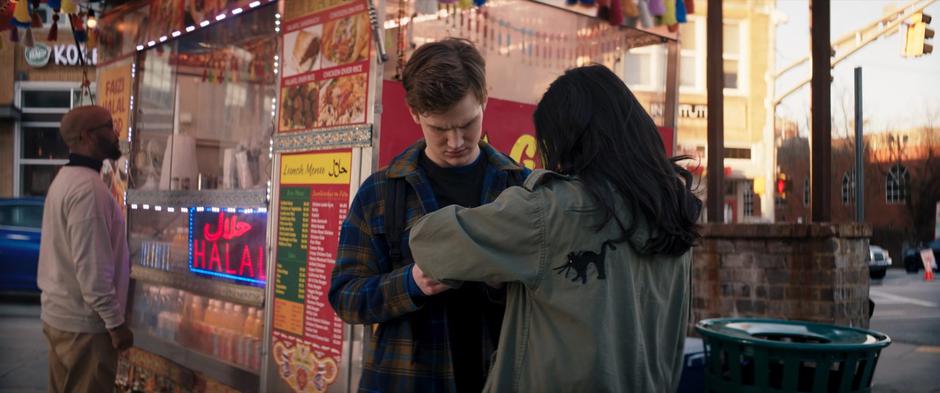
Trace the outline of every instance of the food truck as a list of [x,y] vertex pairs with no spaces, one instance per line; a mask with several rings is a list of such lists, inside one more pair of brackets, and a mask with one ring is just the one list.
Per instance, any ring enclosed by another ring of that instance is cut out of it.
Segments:
[[132,269],[128,317],[135,335],[135,348],[121,355],[117,384],[120,391],[219,392],[344,392],[356,390],[369,327],[343,324],[326,300],[342,222],[359,184],[422,135],[407,111],[399,75],[410,53],[421,44],[452,36],[466,38],[478,47],[486,59],[489,97],[483,124],[486,141],[531,169],[539,165],[531,116],[534,106],[550,82],[568,68],[589,63],[602,63],[622,75],[630,71],[622,58],[632,48],[660,45],[668,77],[661,93],[665,109],[654,113],[668,151],[674,147],[678,48],[675,34],[666,26],[630,27],[597,17],[597,8],[559,1],[501,0],[470,2],[339,0],[165,0],[133,2],[110,10],[99,20],[98,102],[112,110],[122,133],[125,158],[113,165],[112,187],[126,206]]

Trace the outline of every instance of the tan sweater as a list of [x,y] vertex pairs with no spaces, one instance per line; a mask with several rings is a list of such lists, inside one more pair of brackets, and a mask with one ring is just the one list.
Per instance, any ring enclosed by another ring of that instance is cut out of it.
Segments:
[[42,292],[41,301],[42,305],[41,320],[62,331],[96,333],[123,325],[130,271],[125,222],[122,211],[97,172],[86,167],[66,166],[60,170],[50,187],[45,202],[37,281]]

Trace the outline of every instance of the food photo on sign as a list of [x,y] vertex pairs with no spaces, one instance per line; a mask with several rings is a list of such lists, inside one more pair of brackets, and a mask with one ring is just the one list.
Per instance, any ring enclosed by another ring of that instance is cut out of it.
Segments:
[[323,46],[322,50],[323,62],[323,69],[335,66],[366,60],[369,54],[370,27],[367,13],[360,13],[355,15],[326,22],[323,26]]
[[356,124],[365,122],[366,90],[367,86],[366,73],[341,77],[324,81],[320,88],[320,126],[325,127],[346,124]]
[[294,130],[301,130],[314,128],[317,124],[319,112],[319,87],[318,82],[313,81],[288,87],[282,89],[281,105],[281,124],[280,129],[289,131]]
[[284,36],[285,58],[284,67],[284,77],[288,77],[320,69],[320,55],[322,44],[322,37],[323,25],[316,25],[293,32],[289,33]]

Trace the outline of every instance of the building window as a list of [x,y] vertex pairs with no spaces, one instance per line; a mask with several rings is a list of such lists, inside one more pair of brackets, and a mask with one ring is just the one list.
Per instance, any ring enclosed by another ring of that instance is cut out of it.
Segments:
[[732,148],[724,147],[724,154],[725,158],[734,159],[751,159],[751,148]]
[[[680,62],[679,69],[679,83],[682,90],[704,91],[705,87],[706,61],[707,56],[705,18],[690,15],[687,23],[679,25]],[[623,70],[624,81],[632,90],[655,90],[664,83],[665,53],[661,45],[654,45],[631,49],[624,53]],[[746,23],[741,21],[733,21],[724,23],[723,34],[723,53],[724,87],[728,89],[737,90],[745,88],[747,60],[745,49],[746,41]]]
[[808,177],[807,175],[807,177],[804,181],[803,206],[809,206],[810,204],[810,181]]
[[909,190],[910,176],[906,168],[900,164],[896,164],[890,168],[889,172],[886,177],[886,199],[887,203],[903,203],[909,198]]
[[681,54],[680,67],[680,88],[689,89],[701,89],[698,82],[699,65],[698,63],[699,57],[698,51],[700,46],[698,42],[699,38],[703,36],[698,30],[699,24],[697,18],[690,17],[687,23],[679,25],[680,32],[679,37]]
[[723,27],[723,50],[724,88],[737,89],[740,87],[739,83],[741,51],[741,29],[739,23],[725,23]]
[[22,118],[17,124],[15,138],[14,196],[44,196],[59,168],[68,161],[68,150],[58,131],[62,116],[75,106],[83,105],[79,83],[22,82],[18,84],[17,105],[21,108]]
[[624,57],[624,82],[633,90],[645,90],[652,89],[655,84],[656,75],[654,75],[653,52],[647,47],[629,50]]
[[754,198],[753,183],[749,182],[744,182],[745,187],[743,191],[743,202],[744,216],[749,217],[754,215]]
[[842,180],[842,201],[843,205],[848,205],[854,202],[855,196],[855,184],[854,173],[844,172]]

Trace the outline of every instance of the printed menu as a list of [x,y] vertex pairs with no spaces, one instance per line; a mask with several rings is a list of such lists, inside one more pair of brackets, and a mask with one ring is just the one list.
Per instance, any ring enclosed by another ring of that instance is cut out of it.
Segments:
[[[282,52],[283,67],[279,99],[280,105],[278,125],[278,132],[306,131],[323,128],[362,124],[367,121],[366,112],[370,66],[369,62],[372,37],[367,3],[363,0],[339,3],[331,8],[287,21],[284,25]],[[314,6],[311,10],[320,10]]]
[[348,211],[352,149],[282,154],[281,161],[277,224],[277,247],[275,257],[273,328],[273,355],[280,377],[297,392],[323,392],[335,379],[340,361],[343,342],[343,324],[329,304],[327,294],[338,247],[340,229]]

